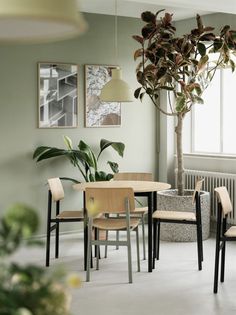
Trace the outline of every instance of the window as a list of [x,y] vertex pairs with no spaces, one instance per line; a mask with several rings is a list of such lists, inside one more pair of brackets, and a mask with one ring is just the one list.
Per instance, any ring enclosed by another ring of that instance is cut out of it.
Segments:
[[184,153],[198,153],[230,155],[236,155],[236,100],[235,96],[236,84],[236,72],[232,73],[231,68],[225,69],[218,69],[211,83],[203,93],[204,104],[195,104],[191,114],[186,116],[184,124]]

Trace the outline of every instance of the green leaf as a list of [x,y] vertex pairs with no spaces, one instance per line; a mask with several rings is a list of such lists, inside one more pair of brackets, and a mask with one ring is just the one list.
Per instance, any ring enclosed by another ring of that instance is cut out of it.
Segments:
[[229,60],[232,72],[236,71],[235,70],[235,64],[233,60],[231,59]]
[[113,174],[109,174],[111,173],[107,174],[106,179],[108,181],[109,181],[114,177]]
[[52,148],[48,146],[40,146],[36,148],[33,155],[33,159],[37,158],[39,156],[44,152]]
[[146,92],[148,95],[152,95],[153,94],[153,90],[150,88],[148,88],[147,87]]
[[101,139],[100,144],[100,152],[98,156],[99,157],[101,155],[102,151],[106,149],[106,148],[110,146],[122,157],[123,157],[123,155],[125,147],[124,143],[120,142],[113,142],[105,139]]
[[161,89],[172,91],[174,90],[174,87],[166,86],[159,86],[160,90]]
[[154,23],[156,20],[156,15],[153,14],[153,13],[149,11],[146,11],[141,14],[141,19],[145,22],[150,23]]
[[204,102],[202,98],[196,95],[194,95],[193,98],[194,103],[203,104],[204,104]]
[[107,162],[114,173],[118,173],[119,171],[118,164],[115,162],[107,161],[109,162]]
[[198,43],[197,46],[197,48],[201,56],[207,55],[206,54],[206,48],[204,44],[202,43]]
[[195,90],[198,95],[198,96],[202,94],[202,91],[199,85],[196,85],[195,88]]
[[81,183],[81,182],[73,178],[65,177],[60,177],[61,180],[71,181],[76,184]]
[[67,149],[72,150],[73,149],[72,140],[67,136],[63,136],[64,141],[67,147]]
[[[47,147],[47,149],[46,150],[42,150],[41,154],[39,155],[34,154],[35,158],[37,157],[37,162],[47,159],[62,156],[66,156],[68,153],[68,151],[63,149],[53,148]],[[39,152],[41,147],[39,148]]]
[[141,93],[139,97],[140,99],[141,102],[145,94],[145,92],[144,92],[142,93]]
[[107,181],[107,173],[106,173],[103,171],[98,171],[100,172],[96,171],[95,174],[95,180],[98,181]]
[[89,176],[89,181],[92,182],[96,181],[95,176],[94,174],[90,173]]
[[83,141],[81,139],[78,146],[80,150],[81,151],[85,153],[84,157],[84,161],[91,167],[93,167],[96,171],[97,169],[97,160],[94,153],[93,152],[89,145],[88,145]]
[[185,96],[181,95],[183,96],[178,96],[176,99],[176,111],[178,112],[182,112],[185,107],[186,107],[186,100]]
[[216,52],[221,49],[223,44],[222,40],[217,38],[218,39],[215,39],[213,44],[214,50],[214,52]]

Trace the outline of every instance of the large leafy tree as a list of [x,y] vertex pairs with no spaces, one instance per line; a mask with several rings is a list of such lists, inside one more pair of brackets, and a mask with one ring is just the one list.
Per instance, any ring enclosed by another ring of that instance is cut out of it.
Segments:
[[[161,10],[155,14],[148,11],[142,13],[141,18],[145,24],[141,31],[141,35],[134,35],[133,38],[142,46],[134,52],[134,59],[139,61],[136,72],[137,76],[137,81],[142,85],[135,92],[135,97],[141,100],[146,93],[148,95],[158,110],[163,114],[176,117],[177,123],[175,129],[177,145],[177,164],[178,168],[177,177],[177,186],[179,195],[183,195],[184,189],[184,172],[183,157],[182,140],[183,120],[186,114],[191,111],[194,104],[203,102],[202,94],[213,78],[217,68],[224,66],[230,66],[234,72],[235,64],[231,56],[236,52],[236,31],[232,30],[229,25],[225,25],[218,34],[214,34],[214,27],[209,26],[205,27],[200,16],[196,16],[197,26],[188,33],[182,36],[177,36],[175,27],[172,21],[172,14],[166,13],[160,18]],[[158,97],[161,90],[167,91],[168,95],[169,105],[167,110],[159,101]],[[215,53],[213,62],[210,62],[210,57]]]

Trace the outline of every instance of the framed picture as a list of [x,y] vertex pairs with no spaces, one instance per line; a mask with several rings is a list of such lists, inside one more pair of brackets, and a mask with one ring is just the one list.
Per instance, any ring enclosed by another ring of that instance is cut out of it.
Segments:
[[60,63],[38,63],[38,96],[39,118],[39,128],[70,128],[77,127],[78,117],[78,65],[74,64]]
[[121,107],[120,103],[116,102],[100,102],[99,96],[103,87],[111,78],[111,73],[112,69],[117,68],[117,66],[101,65],[85,65],[85,127],[119,127],[121,124]]

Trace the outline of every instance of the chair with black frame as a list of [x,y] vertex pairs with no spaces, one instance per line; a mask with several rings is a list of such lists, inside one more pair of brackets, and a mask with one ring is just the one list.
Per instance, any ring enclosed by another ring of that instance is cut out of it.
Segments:
[[[154,229],[153,238],[153,270],[155,267],[155,258],[159,261],[160,241],[160,233],[161,223],[188,224],[192,225],[196,225],[197,239],[198,264],[198,269],[202,271],[203,253],[202,231],[201,214],[201,207],[200,192],[204,179],[199,179],[201,180],[197,180],[192,198],[192,203],[195,204],[195,211],[193,210],[189,212],[185,211],[180,211],[158,210],[154,211],[153,216],[153,225]],[[156,231],[158,226],[158,232]]]
[[213,292],[216,293],[218,292],[218,276],[219,270],[220,250],[221,252],[221,264],[220,281],[224,283],[225,269],[225,257],[226,241],[236,241],[236,226],[232,226],[227,229],[227,218],[230,213],[233,209],[229,194],[226,187],[223,186],[215,188],[216,195],[218,200],[217,217],[216,243],[215,258],[214,282]]
[[[55,258],[59,258],[59,224],[67,222],[79,222],[83,221],[83,210],[75,211],[65,210],[60,213],[60,201],[64,199],[64,190],[60,178],[49,178],[48,181],[49,188],[48,195],[48,202],[47,225],[47,229],[46,252],[46,265],[48,268],[50,261],[50,244],[51,232],[55,229]],[[52,217],[52,205],[55,204],[55,215],[56,216]]]
[[[153,181],[153,177],[152,173],[148,173],[128,172],[118,172],[120,173],[115,173],[113,179],[116,180],[120,180],[139,181]],[[136,216],[141,219],[142,229],[143,249],[143,258],[144,260],[146,259],[146,255],[145,236],[145,216],[148,212],[148,207],[141,207],[137,206],[131,214],[132,216]]]
[[[139,238],[138,231],[139,219],[130,217],[130,211],[134,210],[135,207],[134,202],[134,193],[132,188],[86,188],[85,193],[85,199],[86,209],[88,216],[88,226],[87,265],[86,281],[90,281],[91,251],[93,245],[98,246],[103,245],[107,246],[112,245],[127,246],[128,262],[128,267],[129,283],[132,283],[132,269],[131,244],[130,231],[136,231],[137,257],[137,267],[140,272],[139,246]],[[126,231],[126,239],[118,240],[99,239],[98,235],[100,230],[111,231]],[[96,258],[96,269],[99,270],[99,256],[97,253]],[[117,217],[116,214],[125,214],[125,217]],[[95,230],[95,238],[92,237],[93,227]],[[105,215],[109,213],[109,217]]]

